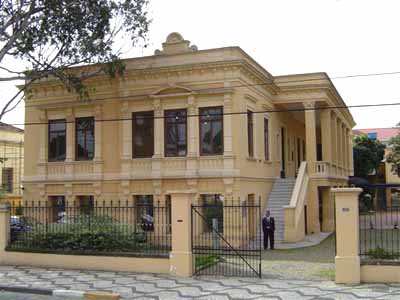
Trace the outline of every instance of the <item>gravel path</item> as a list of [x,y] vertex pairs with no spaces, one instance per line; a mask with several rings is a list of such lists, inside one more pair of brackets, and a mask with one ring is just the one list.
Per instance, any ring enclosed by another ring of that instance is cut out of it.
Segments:
[[335,246],[334,234],[320,244],[315,246],[304,248],[284,250],[271,250],[263,251],[262,256],[262,262],[263,276],[271,278],[288,279],[313,280],[334,280],[334,268]]

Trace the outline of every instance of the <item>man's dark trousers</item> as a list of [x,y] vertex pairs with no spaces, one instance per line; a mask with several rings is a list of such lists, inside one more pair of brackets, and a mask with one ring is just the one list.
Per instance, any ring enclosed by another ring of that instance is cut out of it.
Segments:
[[268,247],[268,239],[269,241],[271,250],[272,249],[274,249],[274,231],[272,230],[266,230],[268,231],[264,231],[264,249],[267,249]]

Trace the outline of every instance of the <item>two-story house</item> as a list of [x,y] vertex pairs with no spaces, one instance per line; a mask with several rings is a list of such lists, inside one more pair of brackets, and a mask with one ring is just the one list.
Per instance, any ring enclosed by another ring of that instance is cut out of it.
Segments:
[[[88,85],[97,89],[89,101],[80,101],[56,80],[49,78],[33,84],[31,89],[32,95],[26,102],[26,123],[40,123],[25,127],[25,157],[24,200],[57,202],[76,201],[87,203],[95,201],[115,199],[150,204],[159,201],[169,204],[168,190],[192,191],[202,201],[222,201],[231,198],[253,201],[261,196],[263,209],[269,206],[277,220],[277,225],[288,241],[303,239],[305,233],[317,233],[321,231],[332,231],[334,227],[334,205],[329,192],[330,186],[346,186],[348,177],[352,172],[352,128],[355,124],[347,108],[329,108],[346,106],[327,74],[321,73],[281,76],[273,76],[239,47],[199,50],[176,32],[168,36],[161,50],[157,50],[153,56],[125,59],[126,69],[122,77],[114,79],[100,75],[87,81]],[[97,66],[84,66],[74,71],[94,71]]]

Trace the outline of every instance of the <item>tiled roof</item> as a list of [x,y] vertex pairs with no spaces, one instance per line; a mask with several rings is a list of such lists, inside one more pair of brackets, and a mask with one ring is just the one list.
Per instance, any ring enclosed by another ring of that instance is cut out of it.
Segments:
[[2,122],[0,122],[0,130],[5,130],[10,131],[23,133],[24,131],[24,130],[9,124]]
[[377,139],[383,142],[389,141],[390,139],[391,138],[399,134],[400,134],[400,128],[371,128],[367,129],[354,129],[353,132],[354,135],[365,133],[363,134],[372,134],[376,133],[377,137]]

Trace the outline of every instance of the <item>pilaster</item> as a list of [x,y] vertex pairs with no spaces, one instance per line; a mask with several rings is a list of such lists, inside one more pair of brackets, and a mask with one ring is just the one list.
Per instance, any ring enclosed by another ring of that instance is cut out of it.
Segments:
[[224,107],[223,112],[224,110],[223,120],[224,150],[224,170],[223,174],[225,176],[234,175],[232,174],[234,167],[233,149],[232,126],[232,114],[231,116],[233,106],[232,97],[232,93],[226,93],[224,96]]
[[198,110],[195,97],[194,95],[190,95],[187,100],[188,110],[187,112],[188,116],[187,123],[188,121],[188,151],[186,167],[186,176],[189,177],[195,176],[197,171],[197,161],[199,150],[198,142],[199,138],[199,130],[198,126],[199,123]]
[[161,176],[161,159],[163,156],[163,150],[162,148],[164,144],[163,141],[164,137],[163,130],[164,125],[163,118],[163,112],[161,104],[161,100],[158,98],[153,99],[154,115],[154,153],[152,161],[152,176],[159,177]]
[[122,122],[121,131],[122,143],[121,164],[121,168],[122,176],[128,178],[130,174],[130,164],[132,157],[132,121],[131,114],[129,110],[129,105],[127,100],[122,103],[121,110]]

